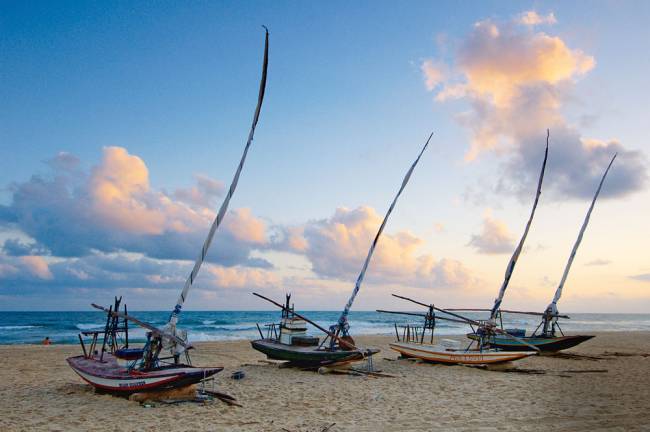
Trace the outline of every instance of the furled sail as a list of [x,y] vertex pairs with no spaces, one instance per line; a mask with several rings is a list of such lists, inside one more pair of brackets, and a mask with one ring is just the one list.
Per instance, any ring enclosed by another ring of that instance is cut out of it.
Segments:
[[268,59],[269,37],[268,29],[264,27],[266,32],[262,75],[259,89],[258,100],[251,127],[241,160],[238,166],[227,194],[209,231],[200,253],[188,278],[173,310],[169,320],[169,326],[174,332],[177,320],[190,289],[196,278],[210,246],[215,233],[222,221],[226,213],[230,201],[234,193],[241,173],[250,147],[253,140],[255,129],[258,122],[264,97],[267,77]]
[[558,314],[557,307],[557,303],[561,297],[564,285],[568,276],[568,274],[588,224],[593,209],[607,175],[617,155],[616,153],[612,158],[600,182],[591,204],[589,208],[578,236],[566,265],[560,282],[553,299],[546,309],[546,313],[553,316]]
[[347,317],[354,301],[359,291],[369,264],[376,246],[390,215],[392,212],[396,204],[398,199],[405,188],[412,174],[422,155],[426,149],[434,133],[431,133],[424,146],[404,177],[402,184],[387,212],[372,243],[351,295],[338,321],[338,327],[346,336],[348,331]]
[[515,266],[520,255],[531,225],[541,193],[541,189],[543,181],[548,154],[548,148],[549,132],[547,129],[547,139],[545,153],[540,175],[539,177],[536,195],[530,216],[525,228],[525,230],[508,264],[505,274],[504,280],[500,289],[497,297],[491,310],[490,320],[494,320],[500,307],[507,288],[514,270]]

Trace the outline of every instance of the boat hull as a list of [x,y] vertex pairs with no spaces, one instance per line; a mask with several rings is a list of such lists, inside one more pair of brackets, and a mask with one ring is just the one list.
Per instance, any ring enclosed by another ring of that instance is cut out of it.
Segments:
[[[543,352],[556,352],[574,347],[594,337],[593,335],[576,335],[572,336],[544,337],[540,336],[524,337],[519,338],[536,347]],[[533,348],[505,336],[497,335],[490,338],[489,342],[489,346],[498,349],[508,351],[534,351]],[[478,340],[478,336],[472,332],[467,335],[471,340]]]
[[115,357],[110,354],[105,353],[101,362],[98,357],[87,358],[83,356],[69,357],[67,361],[71,368],[85,381],[101,391],[117,394],[127,395],[138,392],[156,391],[182,387],[197,383],[221,371],[223,367],[202,368],[185,365],[176,365],[158,368],[153,370],[144,372],[136,371],[130,371],[126,368],[119,365]]
[[332,351],[325,349],[318,349],[318,346],[304,346],[286,345],[272,339],[251,340],[251,344],[254,349],[263,353],[270,359],[276,360],[287,361],[298,365],[313,366],[325,365],[334,363],[361,360],[366,356],[375,354],[380,351],[375,349],[347,351],[341,350]]
[[481,365],[496,364],[514,361],[528,357],[537,353],[533,352],[508,352],[491,350],[475,351],[458,350],[450,349],[440,345],[408,343],[397,342],[389,344],[390,348],[398,352],[404,357],[420,359],[427,362],[448,364]]

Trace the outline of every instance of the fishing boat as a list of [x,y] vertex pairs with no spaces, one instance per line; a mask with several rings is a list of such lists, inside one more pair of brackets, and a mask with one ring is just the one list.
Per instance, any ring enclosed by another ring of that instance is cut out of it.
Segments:
[[390,348],[399,353],[402,357],[419,359],[431,363],[474,365],[488,365],[506,363],[521,359],[536,354],[533,352],[510,352],[491,349],[475,350],[466,350],[444,344],[435,344],[437,345],[402,342],[389,343]]
[[[306,367],[317,367],[329,365],[340,365],[366,359],[370,362],[372,355],[379,353],[378,349],[357,347],[349,332],[348,316],[354,301],[359,292],[374,251],[387,222],[398,200],[434,134],[431,134],[407,172],[398,191],[391,204],[373,240],[351,295],[342,312],[337,322],[328,329],[324,328],[295,311],[294,306],[290,304],[290,295],[287,295],[285,304],[281,304],[257,293],[253,294],[281,308],[282,314],[280,323],[266,324],[266,335],[257,324],[260,339],[251,341],[252,347],[256,350],[266,354],[268,358],[287,362],[291,365]],[[307,335],[307,322],[325,334],[323,340],[317,337]]]
[[[243,153],[227,194],[211,226],[205,241],[166,324],[162,329],[140,320],[128,313],[125,304],[123,313],[119,310],[121,299],[115,299],[115,303],[108,308],[93,304],[92,306],[107,313],[108,317],[104,331],[84,332],[79,334],[83,355],[67,358],[68,364],[82,379],[94,386],[97,390],[126,395],[137,392],[158,391],[183,387],[203,381],[221,371],[224,367],[192,367],[189,352],[193,347],[187,342],[187,332],[176,327],[183,305],[205,259],[215,233],[226,214],[230,200],[233,196],[254,136],[255,129],[259,119],[266,86],[268,62],[269,34],[266,28],[263,64],[257,104],[248,138]],[[147,338],[144,347],[140,348],[129,347],[128,334],[128,325],[130,321],[147,330]],[[87,350],[84,338],[89,336],[93,337]],[[96,349],[101,339],[101,350]]]
[[[495,322],[496,314],[504,295],[518,258],[523,248],[525,240],[530,229],[540,196],[548,155],[548,146],[549,132],[547,131],[546,147],[532,210],[521,239],[516,248],[506,270],[504,281],[499,291],[490,319],[483,321],[475,321],[446,309],[436,308],[433,304],[429,305],[409,298],[393,294],[394,296],[428,308],[427,314],[414,314],[425,318],[425,324],[420,330],[420,338],[416,329],[414,338],[410,328],[408,325],[401,339],[396,325],[397,341],[389,346],[394,350],[406,357],[414,357],[425,361],[450,364],[479,365],[504,363],[524,358],[537,353],[538,349],[519,338],[497,327]],[[472,326],[473,332],[477,337],[472,340],[467,348],[453,347],[433,343],[433,335],[436,319],[459,322]],[[530,348],[533,352],[526,350],[516,350],[507,353],[489,346],[488,341],[494,334],[506,339],[518,341]],[[429,342],[424,342],[424,334],[430,330],[431,338]],[[414,315],[409,313],[379,310],[378,312]],[[436,317],[435,310],[448,315]]]
[[[258,324],[261,339],[250,341],[253,348],[265,354],[269,359],[285,361],[293,365],[301,367],[322,366],[352,362],[362,360],[380,351],[371,348],[361,349],[339,338],[334,334],[296,312],[290,302],[290,295],[286,295],[286,305],[280,305],[282,309],[282,317],[279,324],[274,323],[266,325],[266,338]],[[326,338],[322,342],[319,337],[307,335],[307,326],[308,322],[326,334]],[[331,338],[338,342],[333,348],[329,342]],[[259,297],[276,304],[272,300],[255,293]]]
[[[593,335],[565,335],[558,321],[561,317],[568,320],[569,316],[559,314],[557,304],[560,299],[572,264],[586,229],[596,202],[608,173],[616,157],[616,153],[612,158],[601,179],[586,215],[564,270],[562,277],[551,302],[544,312],[500,311],[501,312],[541,316],[541,321],[537,328],[527,337],[524,329],[508,329],[507,333],[519,335],[521,340],[526,341],[526,346],[515,340],[494,334],[489,336],[486,343],[492,347],[504,350],[526,350],[533,346],[544,352],[555,352],[574,347],[594,337]],[[472,333],[467,336],[474,340],[480,339],[481,335]]]
[[[108,309],[93,304],[93,306],[107,313],[107,322],[104,331],[86,331],[78,335],[84,355],[67,358],[68,364],[82,379],[93,386],[99,391],[122,395],[142,392],[167,390],[191,385],[205,380],[221,371],[224,367],[195,367],[191,365],[188,352],[191,347],[188,343],[162,330],[140,321],[127,314],[126,304],[123,313],[119,312],[121,297],[115,299],[115,304]],[[172,356],[162,358],[159,349],[150,345],[144,348],[129,348],[128,329],[128,321],[135,321],[149,331],[149,341],[155,336],[166,342],[171,341],[182,346],[186,351],[186,363],[181,363]],[[93,336],[88,348],[82,336]],[[101,351],[97,348],[101,340]]]
[[[455,313],[399,295],[391,294],[395,297],[415,303],[428,309],[426,314],[411,312],[380,310],[376,312],[424,317],[424,323],[422,327],[410,325],[403,326],[403,331],[401,336],[395,323],[396,341],[389,344],[390,348],[398,353],[404,358],[412,358],[427,362],[454,365],[483,366],[508,363],[538,354],[537,352],[520,350],[507,352],[502,350],[491,348],[480,342],[472,343],[463,349],[458,341],[451,339],[443,339],[434,344],[434,332],[437,320],[443,320],[466,324],[480,328],[488,328],[485,322],[475,321]],[[500,329],[495,328],[488,330],[493,332],[502,333]],[[434,312],[438,311],[451,316],[440,316]],[[502,332],[508,338],[519,339],[513,336]]]

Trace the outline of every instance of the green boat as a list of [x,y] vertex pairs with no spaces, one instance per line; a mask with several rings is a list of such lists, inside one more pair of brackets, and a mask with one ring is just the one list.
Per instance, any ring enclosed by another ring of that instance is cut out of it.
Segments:
[[[543,352],[556,352],[571,348],[596,336],[589,335],[552,336],[548,337],[536,335],[525,337],[518,336],[528,344],[534,346]],[[532,348],[516,340],[500,335],[491,335],[487,341],[487,345],[491,347],[506,351],[532,351]],[[466,336],[473,340],[480,340],[479,336],[474,333],[470,333]]]
[[[280,323],[267,324],[266,337],[258,324],[257,327],[260,334],[260,339],[251,342],[253,348],[267,355],[270,359],[286,361],[301,366],[319,366],[337,364],[367,359],[371,369],[371,357],[380,350],[371,348],[361,349],[356,346],[349,332],[348,314],[359,291],[376,246],[386,224],[398,200],[433,135],[431,134],[407,172],[396,195],[393,200],[381,224],[371,245],[351,295],[342,312],[337,322],[328,329],[322,327],[295,312],[294,306],[290,304],[290,295],[287,295],[285,304],[280,304],[257,293],[253,294],[274,304],[282,309],[282,318]],[[323,332],[326,336],[321,342],[318,337],[307,336],[307,322]]]
[[[261,339],[250,341],[253,348],[267,355],[268,359],[286,361],[293,365],[304,367],[315,367],[362,360],[380,351],[376,349],[361,349],[336,341],[336,336],[328,334],[322,341],[317,337],[307,335],[307,321],[295,313],[293,306],[290,306],[290,295],[287,295],[285,304],[282,311],[282,318],[280,323],[266,324],[266,337],[258,325]],[[334,344],[329,340],[334,336]],[[353,344],[354,342],[349,339],[347,340]]]
[[[491,334],[487,335],[476,332],[468,334],[469,339],[478,340],[484,339],[489,347],[505,350],[531,350],[533,346],[543,352],[555,352],[574,347],[594,337],[593,335],[565,335],[558,322],[558,318],[570,318],[558,312],[557,304],[562,296],[564,286],[573,262],[587,227],[597,199],[600,193],[608,173],[616,157],[616,153],[609,163],[601,179],[586,215],[565,267],[563,274],[552,300],[544,312],[532,312],[510,311],[499,309],[502,295],[496,300],[494,307],[491,311],[491,321],[497,316],[501,317],[501,312],[541,316],[541,322],[530,336],[525,336],[525,329],[505,329],[505,333],[518,337],[519,341],[501,335]],[[504,286],[506,285],[514,265],[511,261]],[[472,309],[476,312],[481,309]],[[502,288],[501,294],[506,289]],[[503,321],[500,325],[503,329]]]

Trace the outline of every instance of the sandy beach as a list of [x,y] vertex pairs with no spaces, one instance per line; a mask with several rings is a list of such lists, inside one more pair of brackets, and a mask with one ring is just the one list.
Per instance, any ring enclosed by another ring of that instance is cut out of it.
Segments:
[[[107,395],[98,395],[68,367],[65,358],[79,353],[79,347],[72,345],[50,346],[16,345],[0,346],[3,367],[0,373],[1,418],[4,430],[125,430],[286,431],[319,431],[335,422],[329,431],[425,431],[432,430],[503,431],[650,430],[650,332],[604,333],[559,357],[536,357],[517,362],[517,369],[532,373],[491,371],[468,367],[419,364],[397,358],[387,345],[393,338],[384,336],[358,337],[358,343],[383,349],[375,358],[375,367],[396,378],[379,378],[333,375],[279,368],[275,365],[263,363],[264,356],[251,349],[248,341],[199,343],[192,359],[196,365],[222,365],[226,368],[217,378],[218,390],[235,396],[244,407],[230,407],[219,401],[204,404],[186,403],[171,405],[157,404],[148,408],[136,402]],[[245,370],[246,378],[240,381],[231,380],[230,375],[234,370]]]

